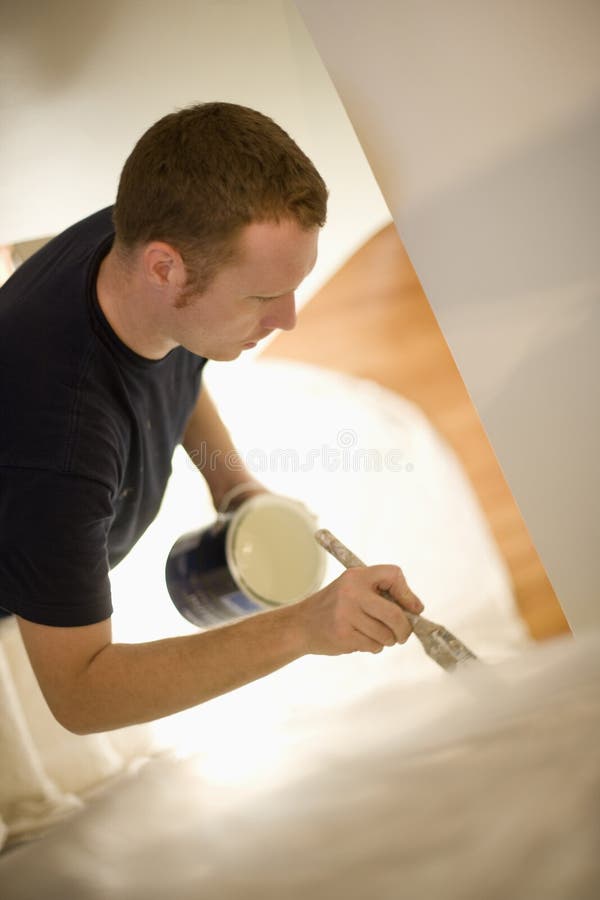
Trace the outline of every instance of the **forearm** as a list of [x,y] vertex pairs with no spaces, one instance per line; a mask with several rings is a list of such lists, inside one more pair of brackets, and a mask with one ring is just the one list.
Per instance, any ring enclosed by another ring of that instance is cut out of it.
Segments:
[[[299,602],[244,619],[215,630],[140,644],[113,644],[109,619],[86,627],[57,627],[42,625],[17,617],[27,652],[46,701],[59,722],[70,731],[83,734],[113,729],[166,716],[203,702],[271,673],[305,654],[339,654],[360,651],[375,652],[407,639],[412,629],[401,607],[420,613],[424,607],[410,589],[400,569],[394,565],[349,568],[332,583]],[[397,602],[393,603],[381,596],[382,591]]]
[[235,447],[229,434],[216,409],[208,392],[202,388],[195,408],[187,424],[183,442],[183,446],[193,462],[206,480],[217,508],[225,494],[237,485],[254,482],[259,485],[248,470]]
[[161,718],[204,702],[281,668],[304,653],[303,633],[298,620],[299,608],[287,607],[248,618],[227,626],[201,633],[138,644],[109,644],[95,656],[73,685],[68,700],[69,712],[65,714],[63,724],[71,730],[81,734],[108,730]]

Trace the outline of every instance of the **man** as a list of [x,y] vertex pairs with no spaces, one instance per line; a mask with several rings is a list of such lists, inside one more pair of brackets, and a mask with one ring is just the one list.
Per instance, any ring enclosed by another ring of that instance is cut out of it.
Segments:
[[[318,233],[326,217],[326,187],[311,163],[286,133],[261,113],[232,104],[209,103],[163,117],[142,136],[123,168],[115,209],[102,210],[62,233],[23,265],[0,292],[0,397],[4,425],[0,439],[0,607],[15,616],[43,695],[57,720],[76,734],[101,731],[158,718],[202,702],[273,671],[306,653],[337,654],[359,650],[373,652],[407,638],[411,629],[401,609],[379,595],[386,588],[410,611],[423,609],[396,566],[380,566],[351,570],[304,601],[201,633],[138,644],[114,644],[111,637],[109,570],[129,551],[156,514],[169,477],[173,450],[180,440],[190,455],[204,442],[202,459],[225,460],[234,447],[200,379],[206,359],[232,360],[276,329],[294,328],[294,291],[316,263]],[[246,470],[223,465],[203,471],[216,506],[233,487],[253,479]]]

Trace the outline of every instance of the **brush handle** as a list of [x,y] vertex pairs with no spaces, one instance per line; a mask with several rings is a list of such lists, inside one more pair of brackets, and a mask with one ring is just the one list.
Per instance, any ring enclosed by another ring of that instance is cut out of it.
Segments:
[[[364,567],[367,565],[361,560],[329,531],[325,529],[321,529],[315,533],[315,537],[318,543],[326,550],[346,568],[360,567]],[[414,628],[418,621],[421,617],[403,608],[405,614],[410,623]],[[397,600],[387,590],[382,590],[378,592],[386,598],[399,605]]]

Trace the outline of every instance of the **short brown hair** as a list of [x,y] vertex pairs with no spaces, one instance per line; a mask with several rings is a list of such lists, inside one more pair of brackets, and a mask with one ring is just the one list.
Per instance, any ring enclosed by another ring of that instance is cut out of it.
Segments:
[[200,292],[206,288],[219,267],[234,257],[236,239],[241,229],[252,222],[294,218],[305,229],[322,226],[326,218],[327,190],[323,180],[312,163],[285,131],[270,118],[252,109],[231,103],[211,102],[182,109],[162,118],[147,130],[135,145],[122,170],[113,216],[118,250],[127,252],[142,244],[157,240],[172,244],[181,254],[188,271],[188,288]]

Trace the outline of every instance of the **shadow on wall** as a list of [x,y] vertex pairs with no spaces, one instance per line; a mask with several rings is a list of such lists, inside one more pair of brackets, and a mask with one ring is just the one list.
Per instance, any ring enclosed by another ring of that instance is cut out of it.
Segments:
[[2,78],[6,94],[53,93],[76,80],[78,71],[84,68],[91,49],[103,36],[111,20],[111,8],[117,9],[116,0],[106,0],[102,4],[82,3],[77,0],[51,0],[45,4],[35,0],[22,0],[18,3],[2,3],[2,27],[0,31],[0,56],[4,62],[3,71],[11,74],[11,79]]

